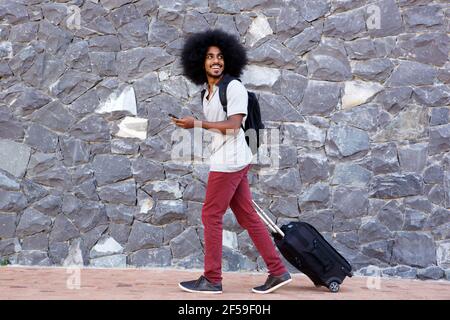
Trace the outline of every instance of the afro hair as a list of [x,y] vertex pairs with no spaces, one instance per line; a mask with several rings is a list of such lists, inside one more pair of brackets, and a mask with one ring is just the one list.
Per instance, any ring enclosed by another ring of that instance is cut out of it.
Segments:
[[185,76],[186,76],[193,82],[198,85],[206,83],[207,81],[204,65],[207,49],[211,46],[217,46],[221,51],[224,57],[225,64],[224,73],[236,77],[240,76],[247,62],[247,57],[245,49],[240,43],[239,40],[232,35],[218,29],[214,30],[209,30],[191,35],[186,41],[181,52],[181,62]]

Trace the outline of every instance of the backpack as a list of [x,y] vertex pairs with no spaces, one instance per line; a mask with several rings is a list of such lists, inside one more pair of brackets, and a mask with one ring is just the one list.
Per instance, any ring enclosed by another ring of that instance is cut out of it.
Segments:
[[[250,146],[250,138],[247,134],[245,138],[253,154],[256,154],[261,142],[260,141],[260,135],[259,130],[264,129],[264,124],[262,123],[261,116],[260,106],[257,97],[255,93],[248,91],[248,104],[247,117],[244,126],[240,125],[245,132],[250,129],[253,129],[256,134],[256,146]],[[236,80],[241,81],[240,79],[233,77],[229,75],[225,75],[219,83],[219,96],[224,112],[227,113],[227,99],[226,94],[228,85],[232,80]],[[206,90],[205,88],[201,93],[202,102],[203,101]]]

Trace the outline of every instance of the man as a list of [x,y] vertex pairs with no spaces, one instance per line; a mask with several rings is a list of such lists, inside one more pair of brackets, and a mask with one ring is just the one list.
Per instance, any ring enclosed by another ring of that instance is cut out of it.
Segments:
[[202,222],[204,226],[205,257],[204,266],[204,273],[199,279],[179,283],[180,288],[189,292],[222,293],[222,220],[227,208],[231,208],[239,223],[248,233],[268,267],[269,275],[264,285],[253,288],[254,293],[269,293],[290,282],[291,278],[277,252],[266,227],[255,211],[252,205],[252,198],[247,177],[253,155],[245,139],[245,134],[241,127],[247,116],[248,95],[244,86],[238,80],[232,80],[227,87],[227,113],[225,113],[219,99],[218,84],[226,73],[234,77],[239,77],[247,62],[245,50],[235,37],[219,30],[211,30],[192,35],[186,42],[182,52],[182,63],[186,77],[197,84],[206,84],[206,92],[203,99],[203,111],[207,121],[199,121],[192,117],[171,120],[178,126],[187,129],[197,126],[213,131],[212,149],[205,201],[202,210]]

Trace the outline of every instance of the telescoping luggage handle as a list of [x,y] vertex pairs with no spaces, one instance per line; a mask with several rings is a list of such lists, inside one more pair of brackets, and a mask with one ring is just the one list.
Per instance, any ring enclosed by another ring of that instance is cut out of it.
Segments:
[[284,237],[284,233],[269,217],[258,205],[253,199],[252,201],[256,208],[255,208],[257,213],[264,222],[268,227],[272,233],[277,233]]

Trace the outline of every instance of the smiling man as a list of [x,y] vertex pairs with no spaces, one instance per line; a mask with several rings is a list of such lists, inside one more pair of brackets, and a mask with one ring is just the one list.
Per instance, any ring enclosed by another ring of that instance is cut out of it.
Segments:
[[[222,223],[225,212],[230,206],[238,222],[248,233],[269,269],[269,275],[264,285],[252,289],[255,293],[269,293],[290,282],[291,278],[282,261],[263,222],[259,217],[252,205],[252,198],[247,176],[252,158],[252,153],[245,139],[245,133],[241,127],[247,118],[248,95],[247,91],[240,81],[233,79],[226,88],[227,102],[227,111],[225,112],[219,98],[218,85],[227,75],[238,79],[247,63],[246,51],[236,38],[220,30],[210,30],[205,32],[192,35],[185,43],[182,53],[182,63],[185,75],[196,84],[205,85],[205,93],[202,103],[206,120],[195,124],[213,132],[212,148],[205,200],[202,209],[202,222],[204,226],[205,257],[204,264],[204,274],[198,279],[179,283],[180,288],[189,292],[222,293]],[[194,121],[199,121],[191,117],[179,119],[173,118],[173,122],[179,127],[187,129],[194,127]]]

